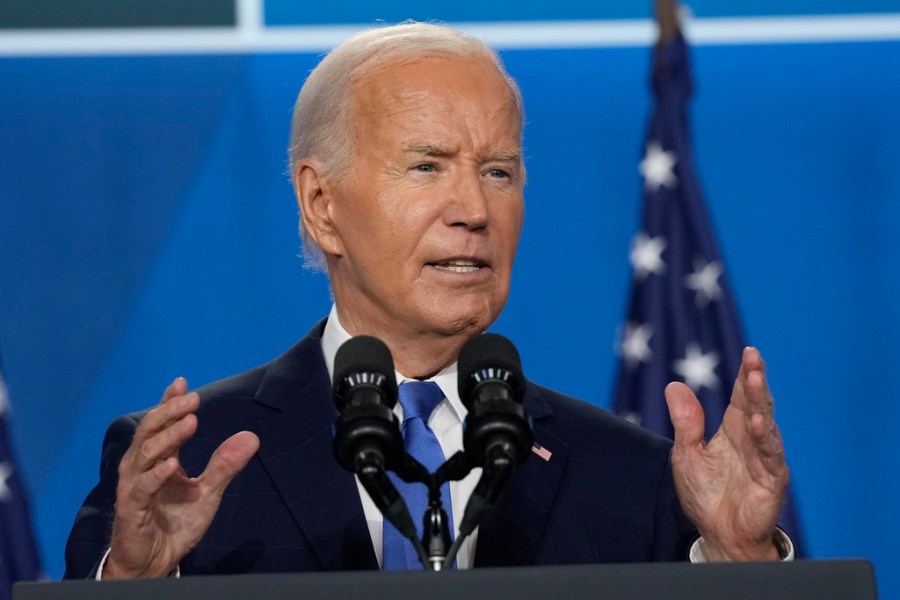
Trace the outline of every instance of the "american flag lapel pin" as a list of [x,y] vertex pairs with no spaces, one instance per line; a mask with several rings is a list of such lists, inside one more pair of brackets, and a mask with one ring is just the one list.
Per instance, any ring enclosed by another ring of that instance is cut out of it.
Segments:
[[534,443],[532,447],[532,452],[539,457],[545,461],[549,461],[553,453],[549,450],[536,443]]

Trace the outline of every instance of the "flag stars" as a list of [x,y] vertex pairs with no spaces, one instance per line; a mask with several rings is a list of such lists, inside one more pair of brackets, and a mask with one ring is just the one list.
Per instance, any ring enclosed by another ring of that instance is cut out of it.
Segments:
[[635,277],[641,280],[645,279],[649,274],[660,274],[664,272],[666,266],[662,258],[662,253],[668,244],[664,236],[649,237],[645,232],[640,232],[635,236],[630,254],[630,261],[634,270]]
[[696,291],[695,304],[700,308],[705,308],[712,301],[718,300],[721,296],[722,292],[717,279],[723,274],[723,267],[721,263],[717,261],[708,262],[701,258],[694,259],[694,273],[685,277],[686,285],[689,289]]
[[653,329],[651,325],[647,324],[636,324],[632,322],[628,322],[625,326],[624,336],[619,349],[622,356],[628,366],[632,368],[643,362],[649,362],[652,356],[652,352],[649,346],[649,341],[653,334]]
[[719,380],[714,371],[720,360],[718,354],[714,351],[704,354],[697,343],[691,343],[687,346],[685,359],[673,361],[673,371],[683,378],[685,383],[696,392],[705,387],[711,390],[718,389]]
[[658,192],[661,187],[673,189],[677,186],[678,180],[673,170],[677,160],[676,153],[665,151],[657,141],[650,141],[647,146],[645,156],[639,165],[639,170],[645,181],[645,188],[654,192]]
[[12,493],[6,481],[12,476],[13,470],[10,464],[6,462],[0,463],[0,501],[7,501],[12,497]]

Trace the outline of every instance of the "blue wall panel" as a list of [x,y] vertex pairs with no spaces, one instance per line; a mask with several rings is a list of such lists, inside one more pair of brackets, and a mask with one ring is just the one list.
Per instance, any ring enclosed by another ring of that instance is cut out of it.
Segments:
[[[10,384],[30,405],[17,417],[17,431],[32,443],[31,460],[40,465],[50,465],[63,451],[64,430],[83,407],[83,402],[140,291],[141,281],[157,248],[164,241],[180,196],[220,119],[219,112],[232,87],[235,59],[218,59],[214,69],[198,58],[67,59],[0,59],[0,199],[0,236],[5,250],[0,255],[0,319],[5,343],[13,347],[4,358]],[[46,481],[47,467],[33,469],[32,478],[40,488]],[[35,376],[35,372],[53,373],[53,377]]]

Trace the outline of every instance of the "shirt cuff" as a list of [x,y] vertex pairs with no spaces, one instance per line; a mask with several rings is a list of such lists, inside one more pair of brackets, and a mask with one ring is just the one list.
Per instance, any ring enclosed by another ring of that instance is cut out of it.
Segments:
[[[781,529],[777,527],[773,539],[779,553],[781,562],[790,562],[795,560],[795,550],[791,538]],[[692,545],[690,549],[689,556],[690,562],[696,564],[709,562],[705,554],[704,548],[705,542],[701,536]]]
[[[104,554],[100,562],[94,579],[97,581],[102,581],[102,574],[111,551],[111,548],[108,548]],[[176,566],[176,568],[167,576],[169,577],[180,578],[180,566]]]
[[[104,554],[100,562],[94,578],[97,582],[102,580],[102,574],[111,551],[111,548],[108,548]],[[693,554],[693,547],[692,552]]]

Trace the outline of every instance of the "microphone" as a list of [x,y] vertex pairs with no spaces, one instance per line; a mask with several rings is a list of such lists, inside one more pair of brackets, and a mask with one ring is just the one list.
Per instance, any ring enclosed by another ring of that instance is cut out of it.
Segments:
[[482,466],[483,472],[466,508],[460,527],[461,536],[472,532],[486,512],[495,505],[515,467],[528,458],[533,442],[531,425],[522,405],[525,385],[518,353],[513,344],[505,337],[495,334],[483,334],[471,338],[461,349],[458,364],[458,383],[461,400],[468,410],[463,441],[465,453],[473,466]]
[[403,499],[385,472],[405,463],[405,454],[398,420],[392,409],[397,401],[397,386],[391,353],[383,341],[371,336],[358,336],[349,340],[339,348],[335,358],[333,390],[333,398],[340,415],[334,427],[333,452],[339,464],[359,477],[360,481],[386,519],[393,523],[404,536],[418,542],[416,529]]
[[398,421],[392,410],[397,401],[397,388],[392,357],[388,348],[383,342],[373,336],[357,336],[349,340],[337,350],[334,367],[333,398],[340,416],[336,424],[333,449],[338,462],[346,469],[356,473],[360,459],[377,460],[383,466],[388,468],[397,461],[403,449]]
[[522,405],[524,393],[524,379],[517,350],[507,338],[496,334],[482,334],[472,338],[461,348],[458,366],[458,383],[461,400],[468,410],[464,440],[465,451],[477,465],[481,465],[490,457],[500,454],[517,465],[528,457],[533,441],[533,435]]

